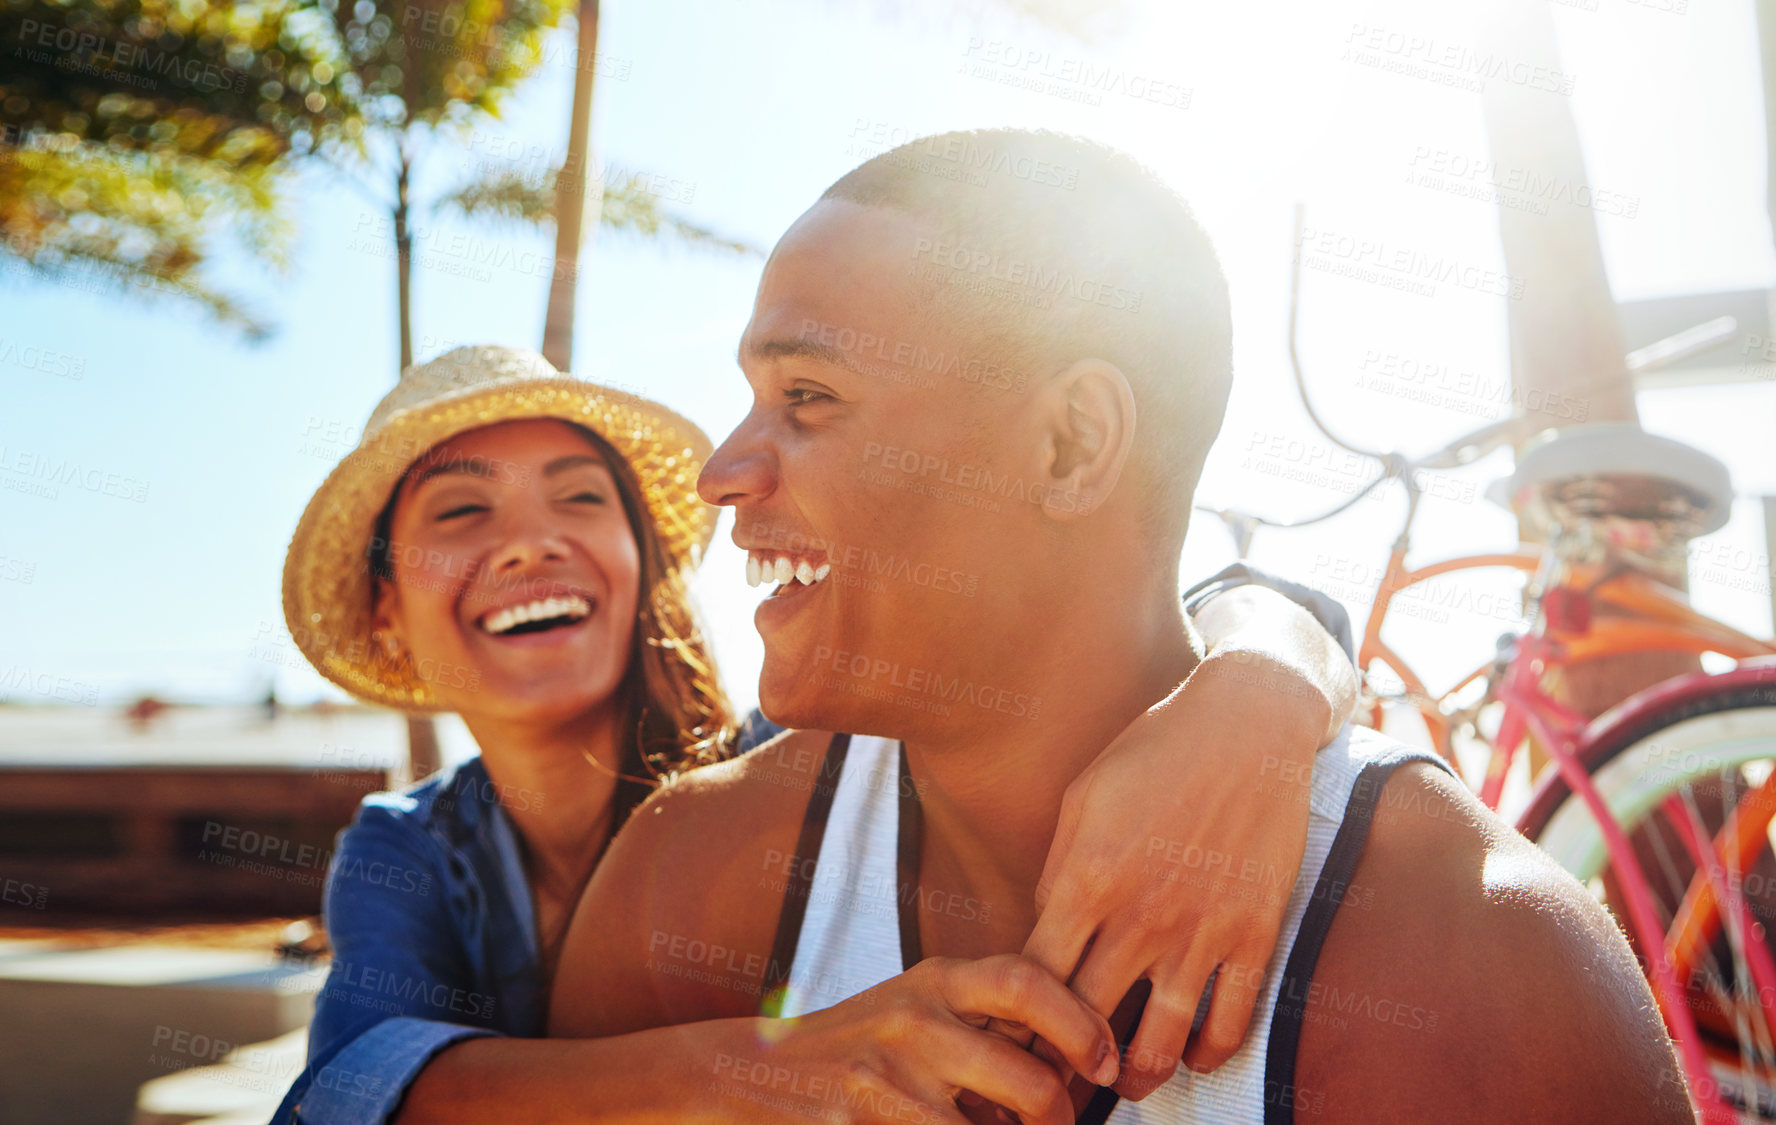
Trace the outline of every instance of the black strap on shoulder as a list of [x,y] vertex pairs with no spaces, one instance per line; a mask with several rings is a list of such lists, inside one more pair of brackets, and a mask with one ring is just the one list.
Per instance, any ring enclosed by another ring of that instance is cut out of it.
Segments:
[[1312,979],[1320,953],[1361,857],[1381,793],[1395,768],[1418,760],[1449,769],[1445,763],[1423,752],[1403,748],[1367,764],[1356,779],[1342,819],[1297,931],[1297,937],[1275,995],[1267,1052],[1264,1088],[1264,1125],[1293,1125],[1297,1053]]
[[787,983],[796,952],[828,819],[850,742],[850,734],[835,734],[829,744],[819,773],[814,782],[788,879],[764,984],[767,1004],[775,1004],[770,996]]
[[[922,944],[919,927],[919,878],[922,854],[922,807],[909,768],[905,747],[902,742],[898,756],[897,892],[897,914],[903,972],[923,961]],[[1120,1100],[1113,1088],[1099,1088],[1076,1119],[1076,1125],[1103,1125]],[[1125,1052],[1139,1025],[1138,1011],[1119,1045]]]
[[897,909],[903,970],[910,969],[924,959],[919,927],[918,895],[922,850],[922,807],[910,773],[903,742],[899,747],[898,760]]

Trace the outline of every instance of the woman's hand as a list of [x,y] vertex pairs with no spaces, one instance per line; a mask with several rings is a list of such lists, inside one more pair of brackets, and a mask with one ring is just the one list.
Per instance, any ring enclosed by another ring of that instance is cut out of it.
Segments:
[[[1153,989],[1116,1089],[1138,1100],[1171,1077],[1179,1061],[1205,1073],[1227,1061],[1244,1040],[1305,849],[1313,755],[1348,719],[1356,704],[1356,674],[1343,650],[1297,605],[1267,588],[1241,587],[1215,598],[1195,619],[1214,646],[1183,687],[1132,723],[1069,787],[1038,892],[1040,916],[1023,954],[1053,972],[1098,1013],[1109,1015],[1138,979],[1150,980]],[[1217,971],[1211,1007],[1194,1040],[1191,1027],[1205,986]]]
[[1010,954],[974,960],[934,957],[868,991],[828,1008],[789,1021],[769,1021],[775,1027],[755,1039],[756,1049],[730,1048],[715,1057],[710,1093],[725,1101],[723,1117],[744,1120],[914,1121],[965,1122],[955,1098],[965,1091],[1015,1112],[1024,1123],[1071,1125],[1075,1111],[1063,1080],[1054,1068],[987,1026],[990,1018],[1043,1036],[1070,1068],[1108,1082],[1117,1074],[1116,1054],[1108,1023],[1044,969],[1021,957]]

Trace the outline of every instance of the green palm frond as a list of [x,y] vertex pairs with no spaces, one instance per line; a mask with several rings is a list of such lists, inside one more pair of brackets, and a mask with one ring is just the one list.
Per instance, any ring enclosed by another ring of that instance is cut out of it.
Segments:
[[763,257],[762,249],[750,243],[722,235],[664,209],[661,196],[649,190],[641,176],[631,176],[605,184],[600,222],[600,228],[631,233],[650,239],[666,235],[692,247],[748,256]]
[[438,207],[454,210],[472,218],[515,221],[528,226],[551,221],[555,197],[554,176],[527,175],[514,170],[503,170],[460,185],[439,199]]
[[201,277],[217,227],[228,227],[249,256],[276,270],[286,265],[291,233],[275,206],[275,175],[268,169],[238,174],[209,162],[171,154],[121,151],[62,135],[25,148],[0,149],[0,253],[53,283],[145,297],[168,296],[194,302],[224,321],[257,338],[268,326]]
[[[653,239],[665,237],[696,248],[750,256],[762,256],[762,250],[754,244],[722,235],[665,208],[663,196],[654,188],[659,178],[638,174],[616,176],[602,182],[601,229]],[[473,218],[516,222],[530,227],[554,222],[558,171],[539,175],[504,169],[458,186],[439,200],[439,205]]]

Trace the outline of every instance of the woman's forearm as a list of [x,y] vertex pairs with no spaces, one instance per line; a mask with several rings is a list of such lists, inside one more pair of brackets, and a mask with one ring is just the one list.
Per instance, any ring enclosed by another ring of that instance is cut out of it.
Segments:
[[1358,693],[1357,673],[1345,652],[1308,611],[1278,592],[1252,585],[1237,587],[1213,598],[1192,617],[1210,651],[1196,675],[1204,677],[1237,677],[1277,693],[1282,706],[1276,710],[1279,716],[1298,718],[1313,735],[1316,744],[1330,740],[1355,712]]
[[552,1125],[583,1122],[646,1123],[745,1120],[747,1099],[732,1090],[751,1064],[747,1046],[761,1043],[757,1019],[727,1019],[663,1028],[600,1039],[479,1038],[455,1044],[436,1055],[413,1082],[394,1120],[399,1125],[425,1125],[496,1121],[527,1125]]

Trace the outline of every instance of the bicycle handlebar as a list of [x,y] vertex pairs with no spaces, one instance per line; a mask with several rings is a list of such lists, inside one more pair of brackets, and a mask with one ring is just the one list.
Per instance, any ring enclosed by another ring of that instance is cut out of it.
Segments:
[[[1292,521],[1277,521],[1244,511],[1196,505],[1197,510],[1217,515],[1232,528],[1243,558],[1254,528],[1261,526],[1287,530],[1309,526],[1341,514],[1384,482],[1398,478],[1407,490],[1409,504],[1406,525],[1409,531],[1420,492],[1412,473],[1420,469],[1452,469],[1472,464],[1506,445],[1514,445],[1530,436],[1529,429],[1535,424],[1533,414],[1515,414],[1460,436],[1438,449],[1415,458],[1399,452],[1386,453],[1363,448],[1335,434],[1312,404],[1299,357],[1297,337],[1304,207],[1298,202],[1294,211],[1294,250],[1291,263],[1287,340],[1290,367],[1301,403],[1312,425],[1331,443],[1353,454],[1380,462],[1381,472],[1347,500],[1318,515]],[[1719,344],[1737,332],[1737,322],[1731,317],[1720,317],[1630,353],[1625,362],[1629,373],[1638,374],[1662,367]]]

